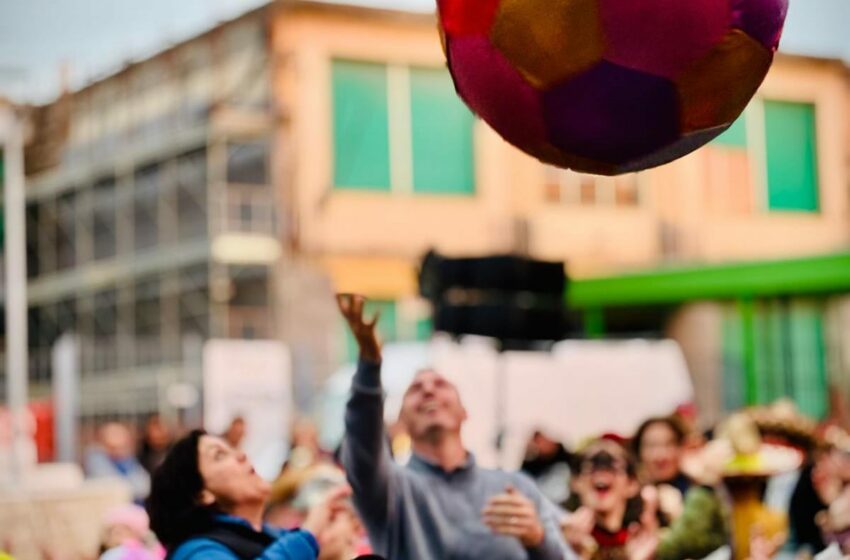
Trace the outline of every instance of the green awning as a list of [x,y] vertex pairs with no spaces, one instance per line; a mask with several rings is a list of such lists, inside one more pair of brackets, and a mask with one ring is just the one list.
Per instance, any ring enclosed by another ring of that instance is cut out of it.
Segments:
[[569,286],[566,296],[569,306],[580,309],[595,309],[613,306],[634,306],[654,304],[673,304],[699,300],[731,299],[806,295],[850,292],[850,253],[837,254],[788,260],[716,265],[675,269],[664,269],[630,275],[573,280]]

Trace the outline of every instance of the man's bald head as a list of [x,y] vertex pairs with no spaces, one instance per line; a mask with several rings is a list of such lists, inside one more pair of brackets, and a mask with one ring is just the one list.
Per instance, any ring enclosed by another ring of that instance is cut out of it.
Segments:
[[468,414],[462,404],[459,392],[456,386],[443,376],[433,369],[428,368],[418,371],[406,392],[402,404],[401,419],[413,441],[435,438],[447,433],[458,434]]

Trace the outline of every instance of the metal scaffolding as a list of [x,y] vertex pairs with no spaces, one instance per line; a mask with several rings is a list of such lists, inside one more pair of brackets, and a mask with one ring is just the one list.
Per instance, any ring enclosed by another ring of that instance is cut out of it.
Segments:
[[63,333],[74,333],[79,343],[82,417],[91,421],[120,417],[139,417],[155,412],[174,415],[165,395],[172,384],[185,381],[200,387],[202,340],[225,337],[254,338],[274,336],[272,293],[269,280],[274,262],[258,264],[230,263],[213,256],[213,245],[223,236],[238,234],[243,244],[278,240],[275,197],[269,176],[271,113],[266,12],[261,8],[70,95],[69,138],[62,151],[61,164],[30,178],[27,196],[28,313],[30,346],[29,374],[34,398],[48,394],[51,375],[51,349]]

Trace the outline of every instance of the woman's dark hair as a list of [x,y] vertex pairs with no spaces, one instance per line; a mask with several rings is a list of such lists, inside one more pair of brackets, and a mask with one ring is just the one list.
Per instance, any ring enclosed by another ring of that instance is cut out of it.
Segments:
[[673,432],[675,441],[678,446],[683,446],[687,437],[687,430],[679,419],[674,416],[666,416],[664,417],[654,417],[647,420],[641,424],[631,442],[633,453],[640,460],[644,436],[651,427],[659,424],[668,427]]
[[198,451],[200,438],[205,435],[205,431],[195,430],[174,444],[162,463],[153,473],[151,491],[145,505],[149,516],[151,529],[169,552],[174,551],[180,544],[193,537],[204,533],[212,527],[217,510],[212,507],[203,505],[198,501],[204,485],[199,466]]

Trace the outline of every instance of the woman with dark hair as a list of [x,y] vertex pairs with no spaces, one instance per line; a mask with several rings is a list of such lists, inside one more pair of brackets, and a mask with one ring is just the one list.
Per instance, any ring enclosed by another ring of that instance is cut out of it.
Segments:
[[684,468],[685,449],[689,433],[683,423],[675,416],[649,418],[638,429],[632,441],[632,448],[638,460],[642,482],[656,489],[659,512],[659,520],[664,527],[656,554],[656,560],[677,560],[705,557],[728,543],[729,537],[723,505],[714,487],[717,482],[695,471],[691,472]]
[[657,417],[646,420],[638,429],[632,441],[633,451],[639,462],[641,473],[645,482],[656,486],[664,484],[674,487],[684,496],[692,484],[690,480],[682,471],[681,465],[687,433],[681,422],[676,417]]
[[202,431],[193,431],[174,445],[159,468],[154,473],[151,492],[146,504],[152,529],[166,549],[170,560],[240,560],[244,559],[273,560],[317,560],[321,536],[350,491],[346,486],[333,491],[322,503],[311,511],[300,530],[280,531],[263,525],[262,519],[271,486],[257,474],[243,452],[236,450],[220,438],[208,435]]

